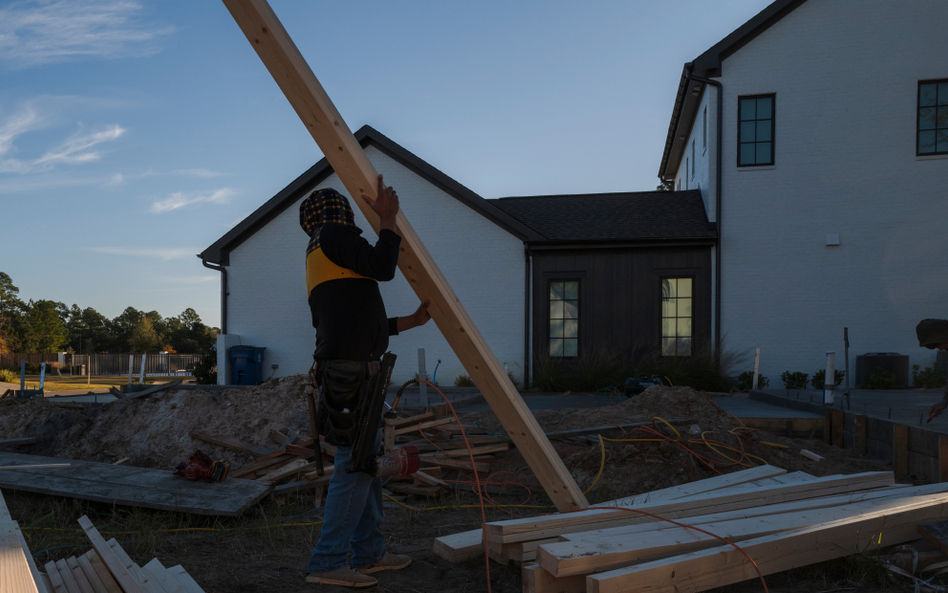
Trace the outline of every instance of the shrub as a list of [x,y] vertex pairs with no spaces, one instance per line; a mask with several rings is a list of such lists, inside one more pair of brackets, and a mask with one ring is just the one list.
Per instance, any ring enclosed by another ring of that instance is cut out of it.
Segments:
[[913,386],[921,388],[940,388],[946,386],[946,370],[936,367],[928,367],[921,371],[918,364],[912,366],[912,372]]
[[[420,375],[417,372],[413,375],[412,380],[417,382],[420,378],[421,379]],[[429,383],[432,383],[430,375],[426,373],[426,374],[423,380]]]
[[19,378],[17,373],[7,369],[0,369],[0,382],[13,383],[18,382]]
[[197,384],[210,385],[216,385],[218,380],[217,375],[217,353],[214,351],[207,351],[195,365],[193,372]]
[[890,389],[895,386],[896,378],[896,374],[880,368],[876,368],[869,376],[869,389]]
[[787,390],[794,389],[805,389],[806,384],[808,377],[807,373],[784,371],[781,376],[784,386]]
[[475,385],[471,378],[467,375],[459,375],[454,382],[454,387],[474,387]]
[[596,392],[608,386],[623,385],[625,380],[630,377],[652,376],[662,378],[664,383],[676,386],[687,386],[699,390],[723,392],[731,388],[730,369],[744,361],[745,355],[733,353],[723,348],[719,361],[710,346],[697,351],[691,357],[662,357],[659,349],[647,347],[634,347],[631,354],[624,354],[601,348],[590,349],[577,359],[554,358],[547,355],[537,356],[534,367],[534,385],[542,391],[556,392],[571,391]]
[[[747,391],[753,388],[753,371],[747,371],[738,375],[738,389],[741,391]],[[758,373],[758,389],[763,389],[767,387],[769,383],[768,377]]]
[[[825,369],[822,369],[815,372],[811,383],[815,389],[822,389],[825,383]],[[845,371],[834,370],[834,387],[839,387],[845,376]]]

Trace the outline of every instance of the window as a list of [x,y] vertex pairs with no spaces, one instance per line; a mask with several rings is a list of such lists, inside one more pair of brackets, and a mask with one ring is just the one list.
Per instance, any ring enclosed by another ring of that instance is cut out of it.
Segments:
[[703,131],[702,135],[703,139],[703,149],[707,149],[707,106],[705,106],[703,112],[702,129]]
[[948,154],[948,80],[919,82],[918,96],[917,155]]
[[693,278],[662,278],[662,356],[691,356],[693,333],[692,329],[693,319]]
[[739,97],[738,160],[738,166],[774,165],[774,133],[775,95]]
[[579,280],[554,280],[549,282],[549,340],[551,357],[578,357],[579,309]]
[[695,139],[693,139],[691,149],[691,176],[693,180],[695,173]]
[[690,162],[688,158],[686,158],[685,168],[684,171],[683,176],[685,180],[685,187],[686,191],[689,187],[688,186],[688,174],[687,176],[690,166]]

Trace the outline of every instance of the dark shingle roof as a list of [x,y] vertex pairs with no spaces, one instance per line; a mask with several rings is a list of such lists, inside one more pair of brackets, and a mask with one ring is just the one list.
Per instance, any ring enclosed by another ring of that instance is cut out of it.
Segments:
[[546,242],[620,242],[686,240],[712,240],[717,236],[708,220],[700,192],[696,190],[671,192],[638,192],[518,197],[489,200],[494,205],[543,236]]

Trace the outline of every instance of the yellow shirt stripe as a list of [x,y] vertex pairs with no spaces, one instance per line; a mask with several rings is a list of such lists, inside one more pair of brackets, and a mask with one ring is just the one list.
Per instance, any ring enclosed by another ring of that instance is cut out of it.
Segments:
[[314,287],[322,283],[330,280],[346,278],[359,278],[372,279],[365,276],[360,275],[349,269],[337,265],[327,258],[320,247],[307,254],[306,264],[307,294],[311,293]]

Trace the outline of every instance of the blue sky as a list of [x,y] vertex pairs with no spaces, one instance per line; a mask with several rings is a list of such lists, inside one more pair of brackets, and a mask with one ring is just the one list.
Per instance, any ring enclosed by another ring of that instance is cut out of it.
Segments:
[[[116,316],[127,306],[172,316],[192,306],[209,325],[219,324],[219,274],[202,267],[197,254],[322,157],[319,151],[220,1],[210,0],[41,0],[0,3],[0,269],[11,276],[23,299],[51,299]],[[405,2],[271,0],[272,6],[352,130],[368,124],[484,197],[653,190],[683,62],[693,59],[769,4],[769,0],[708,0]]]

